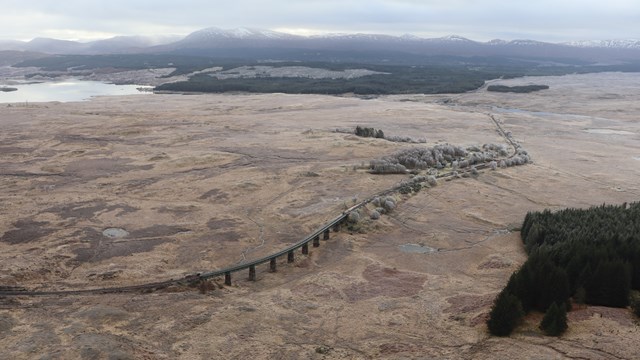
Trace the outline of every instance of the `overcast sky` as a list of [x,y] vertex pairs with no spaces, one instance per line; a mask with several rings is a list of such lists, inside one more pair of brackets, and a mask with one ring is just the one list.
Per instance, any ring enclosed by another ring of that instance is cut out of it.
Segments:
[[118,35],[162,35],[169,34],[184,35],[202,28],[215,26],[221,28],[254,27],[303,34],[340,33],[373,33],[397,35],[411,34],[423,37],[437,37],[454,34],[481,41],[499,38],[507,40],[528,39],[556,42],[576,40],[595,40],[640,38],[640,0],[399,0],[168,0],[0,0],[0,22],[3,26],[0,38],[27,40],[37,37],[50,37],[62,39],[87,40],[112,37]]

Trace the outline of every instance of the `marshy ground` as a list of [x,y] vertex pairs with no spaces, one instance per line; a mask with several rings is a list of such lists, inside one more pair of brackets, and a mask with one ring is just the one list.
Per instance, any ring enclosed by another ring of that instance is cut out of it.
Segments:
[[638,325],[630,310],[587,307],[569,313],[570,329],[560,339],[545,337],[537,327],[542,315],[531,315],[510,339],[489,337],[484,322],[494,297],[526,257],[516,229],[527,211],[637,201],[640,197],[640,122],[640,74],[596,74],[499,81],[505,85],[547,84],[551,89],[529,94],[507,94],[479,91],[457,95],[407,95],[369,99],[307,95],[146,95],[96,98],[87,102],[1,105],[0,115],[0,284],[47,290],[127,285],[171,278],[222,267],[271,253],[296,241],[355,202],[401,181],[405,175],[371,175],[365,169],[369,161],[413,145],[334,132],[336,128],[375,127],[390,135],[425,137],[429,146],[439,143],[474,145],[503,142],[489,115],[493,115],[531,154],[534,164],[483,172],[476,178],[455,179],[412,195],[398,195],[398,209],[367,225],[365,233],[340,232],[290,265],[282,264],[274,275],[259,265],[257,282],[248,282],[244,273],[234,274],[234,285],[201,294],[195,288],[144,294],[0,299],[0,358],[265,358],[299,359],[316,358],[632,358],[640,351]]

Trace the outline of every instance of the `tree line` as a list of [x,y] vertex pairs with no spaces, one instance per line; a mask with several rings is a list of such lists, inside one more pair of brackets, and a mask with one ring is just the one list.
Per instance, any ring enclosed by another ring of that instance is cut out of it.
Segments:
[[507,147],[502,144],[484,144],[481,148],[477,146],[464,147],[448,144],[439,144],[432,147],[414,147],[402,149],[390,155],[370,161],[370,172],[376,174],[401,174],[411,171],[417,171],[431,169],[443,169],[449,166],[454,170],[470,168],[478,164],[491,163],[491,169],[527,164],[532,160],[525,150],[519,150],[517,154],[507,159],[508,154]]
[[[528,255],[527,261],[510,278],[506,286],[498,296],[491,311],[488,326],[492,334],[502,336],[509,335],[524,315],[533,310],[549,312],[553,305],[555,316],[564,317],[564,328],[566,328],[566,314],[561,314],[570,308],[571,302],[614,307],[625,307],[629,305],[631,289],[640,290],[640,202],[620,205],[603,205],[586,209],[571,208],[555,212],[547,210],[540,212],[529,212],[525,217],[521,230],[521,237]],[[557,335],[563,331],[548,331],[552,335]]]
[[487,87],[487,91],[494,92],[500,92],[507,93],[505,92],[520,93],[529,93],[537,91],[549,89],[549,85],[533,85],[517,86],[495,85],[491,85]]

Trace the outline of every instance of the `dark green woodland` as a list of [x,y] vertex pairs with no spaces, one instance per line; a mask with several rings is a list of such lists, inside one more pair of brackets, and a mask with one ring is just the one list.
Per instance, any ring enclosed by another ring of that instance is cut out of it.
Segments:
[[498,301],[508,294],[516,298],[524,314],[533,310],[546,312],[553,303],[564,310],[570,306],[570,298],[577,303],[614,307],[625,307],[629,305],[631,289],[640,290],[640,203],[625,204],[619,205],[603,205],[585,210],[577,209],[567,209],[556,212],[546,210],[542,212],[530,212],[526,215],[521,230],[521,235],[528,257],[527,261],[511,277],[494,304],[488,324],[491,332],[496,335],[507,335],[517,326],[517,322],[505,322],[499,329],[491,328],[496,319],[507,317],[501,312],[513,312],[514,305],[507,307]]

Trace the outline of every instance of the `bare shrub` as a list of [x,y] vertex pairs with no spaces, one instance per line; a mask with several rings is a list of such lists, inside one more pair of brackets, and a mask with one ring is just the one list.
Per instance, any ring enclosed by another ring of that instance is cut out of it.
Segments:
[[384,208],[388,211],[386,212],[390,212],[395,209],[396,205],[394,202],[389,201],[385,201],[384,206]]
[[401,164],[391,162],[387,160],[382,159],[380,160],[372,160],[370,163],[370,171],[375,174],[403,174],[407,173],[406,167]]
[[425,143],[427,142],[426,138],[414,138],[410,136],[405,136],[393,135],[389,136],[384,134],[383,130],[370,127],[366,127],[357,125],[355,130],[341,128],[335,129],[335,132],[342,133],[347,133],[354,134],[361,137],[368,137],[384,139],[388,141],[394,142],[411,143]]
[[362,137],[367,137],[384,138],[384,134],[382,130],[376,130],[375,128],[371,127],[365,127],[357,126],[355,130],[355,135]]
[[427,142],[426,138],[421,138],[415,139],[409,136],[402,136],[393,135],[389,136],[385,136],[384,139],[393,142],[415,143],[425,143]]
[[389,196],[387,196],[384,201],[383,206],[387,213],[393,211],[396,207],[396,202],[394,198]]
[[431,186],[437,186],[437,178],[434,176],[431,175],[427,177],[427,183]]
[[358,223],[361,219],[361,216],[359,211],[357,210],[350,212],[348,216],[348,220],[349,222],[354,224]]
[[412,178],[412,181],[415,183],[419,183],[424,182],[428,179],[427,178],[426,176],[416,176]]
[[417,173],[422,170],[430,171],[438,169],[443,169],[450,163],[453,170],[464,169],[475,165],[495,162],[495,165],[488,165],[493,169],[500,167],[506,167],[525,164],[531,161],[527,151],[518,148],[516,156],[504,159],[508,154],[506,144],[484,144],[481,148],[477,146],[470,146],[466,148],[449,144],[440,144],[432,147],[415,147],[403,149],[393,154],[370,162],[370,169],[372,173],[386,174],[391,173]]
[[379,197],[375,197],[372,201],[372,204],[377,207],[379,207],[381,205],[381,201]]

